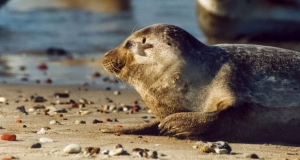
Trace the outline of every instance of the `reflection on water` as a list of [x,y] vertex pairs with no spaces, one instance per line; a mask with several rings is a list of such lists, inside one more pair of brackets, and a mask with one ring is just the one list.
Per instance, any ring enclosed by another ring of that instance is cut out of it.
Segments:
[[219,43],[247,43],[268,45],[300,51],[299,43],[300,41],[300,1],[264,0],[238,0],[240,1],[229,0],[223,1],[221,0],[209,1],[214,3],[208,3],[204,0],[196,0],[197,15],[197,19],[200,27],[207,38],[207,42],[212,44]]
[[[89,61],[75,65],[69,66],[64,63],[56,63],[63,60],[72,61],[87,58],[99,58],[107,51],[119,45],[123,40],[129,36],[132,31],[151,24],[158,23],[167,23],[176,25],[185,29],[199,39],[204,39],[200,32],[195,19],[195,10],[193,1],[186,2],[179,0],[167,1],[153,0],[70,0],[10,0],[10,2],[0,10],[0,60],[0,72],[11,73],[13,77],[0,76],[0,82],[4,81],[16,83],[33,83],[37,78],[42,80],[47,77],[51,77],[54,84],[81,84],[90,80],[85,77],[96,71],[102,71],[98,64],[91,66]],[[73,60],[67,59],[66,57],[52,58],[45,54],[50,47],[61,48],[69,52],[72,56]],[[45,75],[35,68],[41,61],[51,66]],[[29,81],[22,82],[20,79],[27,75]],[[100,84],[102,80],[96,80],[92,83]],[[27,70],[21,71],[20,66],[25,66]]]
[[22,11],[27,11],[38,8],[41,9],[77,9],[95,12],[104,12],[102,13],[109,12],[129,11],[131,7],[130,2],[130,0],[12,0],[9,5],[10,8],[15,10]]

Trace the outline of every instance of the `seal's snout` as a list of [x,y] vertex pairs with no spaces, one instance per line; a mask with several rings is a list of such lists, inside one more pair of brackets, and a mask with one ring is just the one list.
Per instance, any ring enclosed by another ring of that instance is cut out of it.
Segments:
[[123,57],[119,54],[118,55],[118,50],[116,49],[115,49],[108,51],[104,56],[104,58],[102,60],[102,65],[105,70],[111,73],[119,73],[121,70],[125,65],[125,58]]

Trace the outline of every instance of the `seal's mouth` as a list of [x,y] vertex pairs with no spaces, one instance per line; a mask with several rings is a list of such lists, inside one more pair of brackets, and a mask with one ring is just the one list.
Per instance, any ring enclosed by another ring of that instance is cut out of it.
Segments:
[[125,65],[125,61],[124,57],[122,57],[118,56],[118,54],[116,50],[117,49],[114,49],[106,53],[103,59],[102,60],[102,65],[105,70],[111,73],[118,74]]

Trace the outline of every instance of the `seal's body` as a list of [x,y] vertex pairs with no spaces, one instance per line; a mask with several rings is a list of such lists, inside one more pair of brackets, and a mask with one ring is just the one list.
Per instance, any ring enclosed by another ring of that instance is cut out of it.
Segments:
[[157,122],[147,126],[120,130],[125,133],[139,133],[160,123],[159,127],[162,133],[179,137],[196,137],[208,140],[215,140],[219,139],[233,141],[280,141],[300,143],[300,137],[296,136],[300,130],[292,127],[299,128],[300,118],[300,53],[278,48],[253,45],[223,45],[207,46],[179,27],[170,25],[158,24],[140,30],[134,33],[117,48],[107,52],[102,62],[105,69],[134,86],[148,106],[157,117]]

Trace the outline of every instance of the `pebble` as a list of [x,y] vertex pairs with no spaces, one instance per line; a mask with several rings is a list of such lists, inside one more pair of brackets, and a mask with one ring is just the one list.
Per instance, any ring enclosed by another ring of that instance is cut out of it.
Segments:
[[95,120],[94,119],[92,123],[95,124],[99,123],[103,123],[104,122],[96,119]]
[[114,156],[122,154],[124,151],[123,146],[121,144],[117,144],[112,151],[111,149],[108,154],[111,156]]
[[80,145],[76,144],[70,144],[64,148],[63,151],[65,153],[69,154],[76,153],[80,153],[82,149]]
[[48,68],[46,64],[44,63],[39,64],[37,67],[39,70],[47,70]]
[[7,156],[5,157],[4,157],[0,160],[19,160],[19,158],[17,157],[11,156]]
[[48,138],[43,137],[39,138],[39,141],[43,143],[49,143],[54,142],[54,140],[49,138]]
[[27,126],[25,125],[23,125],[23,128],[27,128]]
[[39,143],[35,143],[37,144],[34,144],[30,147],[33,148],[41,148],[41,144]]
[[41,130],[36,133],[38,134],[45,134],[47,132],[45,128],[41,128]]
[[20,106],[15,109],[18,110],[23,113],[27,115],[28,115],[28,111],[27,113],[24,106]]
[[157,159],[158,157],[157,151],[151,151],[147,149],[135,148],[134,148],[131,155],[134,157],[143,157]]
[[67,93],[54,93],[54,97],[59,98],[69,98],[69,94]]
[[18,123],[22,123],[22,120],[18,119],[15,121]]
[[53,111],[53,112],[60,113],[67,113],[67,110],[63,108],[64,109],[58,109]]
[[49,123],[50,125],[59,124],[61,123],[55,120],[51,120]]
[[251,153],[253,154],[250,154],[246,155],[246,158],[256,159],[260,159],[259,158],[256,154]]
[[112,93],[115,95],[120,95],[121,93],[121,92],[117,90]]
[[81,120],[77,120],[73,123],[76,124],[86,124],[86,122]]
[[100,150],[100,148],[94,147],[87,147],[84,149],[86,153],[97,154],[99,154]]
[[0,102],[2,103],[4,103],[8,100],[4,97],[0,97]]
[[109,150],[105,149],[100,153],[105,154],[109,154]]
[[232,150],[230,146],[229,146],[227,142],[222,141],[219,141],[215,142],[211,142],[205,143],[203,147],[200,147],[200,151],[206,153],[211,153],[226,154],[230,154],[231,150]]
[[41,103],[47,101],[47,100],[43,98],[45,97],[40,96],[36,97],[35,96],[34,102],[39,103]]
[[44,80],[44,83],[49,84],[53,83],[51,82],[53,81],[49,78],[48,78]]
[[101,76],[101,74],[100,73],[96,71],[97,72],[94,72],[92,76],[93,78],[97,78]]
[[16,135],[12,134],[4,134],[1,136],[1,140],[14,141],[16,140]]
[[77,114],[82,115],[88,115],[92,113],[91,111],[80,111],[78,112],[77,113]]
[[124,150],[122,149],[124,148],[116,148],[118,149],[110,150],[108,154],[111,156],[114,156],[122,154]]

